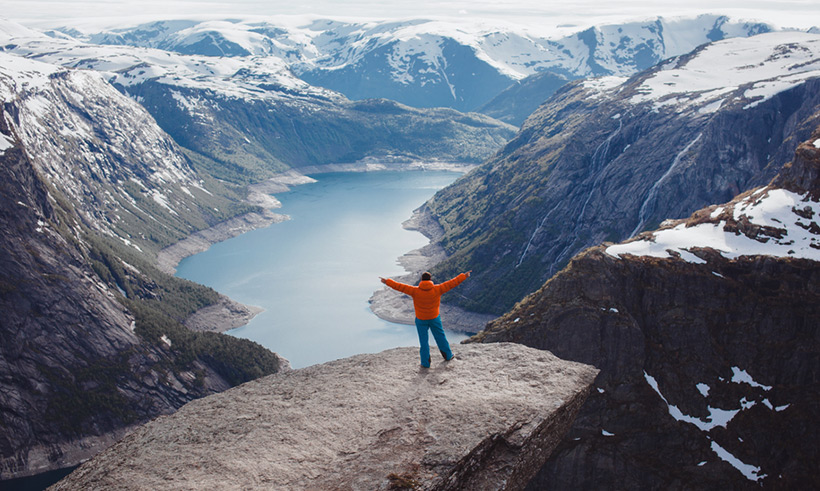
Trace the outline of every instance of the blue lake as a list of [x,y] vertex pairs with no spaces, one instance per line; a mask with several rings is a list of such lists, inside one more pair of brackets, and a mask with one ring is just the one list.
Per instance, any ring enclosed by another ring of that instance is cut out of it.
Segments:
[[[259,306],[266,309],[246,325],[228,333],[255,341],[287,358],[297,368],[362,353],[373,353],[399,346],[419,346],[415,327],[383,321],[370,311],[368,301],[373,292],[383,287],[378,278],[406,273],[397,262],[398,256],[428,243],[421,233],[404,230],[400,224],[438,190],[452,182],[462,174],[443,171],[380,172],[313,175],[317,182],[294,187],[290,192],[275,194],[283,206],[278,212],[289,215],[291,220],[247,233],[214,245],[207,251],[185,259],[178,266],[177,275],[208,286],[242,303]],[[446,335],[452,345],[467,337],[449,330]]]

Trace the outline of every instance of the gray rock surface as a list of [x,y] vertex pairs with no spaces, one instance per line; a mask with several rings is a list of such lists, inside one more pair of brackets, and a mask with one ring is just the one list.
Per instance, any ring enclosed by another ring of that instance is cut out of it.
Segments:
[[172,415],[161,417],[142,427],[90,461],[55,486],[58,490],[84,489],[394,489],[402,484],[420,489],[522,489],[568,429],[586,397],[598,370],[590,366],[561,360],[550,353],[510,343],[455,346],[456,359],[450,362],[435,360],[430,369],[419,368],[417,348],[398,348],[375,354],[365,354],[263,378],[213,396],[191,402]]

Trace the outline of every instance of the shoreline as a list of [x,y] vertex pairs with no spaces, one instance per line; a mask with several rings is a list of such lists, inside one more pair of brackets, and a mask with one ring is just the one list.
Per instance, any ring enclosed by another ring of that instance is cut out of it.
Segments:
[[[236,216],[206,229],[201,230],[161,250],[157,255],[157,266],[164,273],[175,275],[178,264],[185,258],[205,251],[215,244],[251,231],[289,220],[289,216],[271,211],[281,207],[281,203],[271,193],[288,192],[292,186],[316,182],[306,174],[320,174],[340,172],[421,171],[426,170],[468,172],[479,164],[444,162],[425,162],[400,159],[392,161],[381,159],[368,158],[355,163],[309,166],[282,172],[262,182],[249,185],[246,202],[263,208],[262,212],[252,212]],[[240,303],[219,292],[219,302],[198,310],[187,317],[182,323],[193,331],[224,332],[244,326],[265,309]],[[399,302],[394,309],[386,307],[393,302],[388,296],[377,302],[384,307],[381,315],[374,311],[375,315],[388,321],[406,324],[413,324],[412,303],[408,322],[407,315],[399,315],[405,302]],[[398,259],[408,271],[415,270],[411,257],[415,251],[411,251]],[[454,320],[459,316],[451,314],[453,319],[447,329],[460,330],[455,326],[472,324]],[[425,253],[419,255],[420,264],[431,264],[427,257],[439,257]],[[423,229],[417,228],[424,236],[431,237]],[[410,230],[414,229],[406,226],[412,218],[402,225]],[[441,305],[443,318],[445,305]]]
[[[411,217],[402,224],[405,229],[417,231],[429,239],[429,243],[421,248],[410,251],[398,258],[399,263],[408,273],[392,279],[409,284],[416,284],[422,272],[446,258],[446,251],[436,242],[443,234],[443,229],[432,217],[426,207],[423,205],[414,211]],[[369,301],[371,311],[378,317],[390,322],[412,325],[415,323],[415,315],[411,298],[386,286],[373,293]],[[442,303],[440,309],[441,317],[446,329],[467,334],[474,334],[480,332],[488,322],[496,318],[495,315],[474,313],[457,306]]]

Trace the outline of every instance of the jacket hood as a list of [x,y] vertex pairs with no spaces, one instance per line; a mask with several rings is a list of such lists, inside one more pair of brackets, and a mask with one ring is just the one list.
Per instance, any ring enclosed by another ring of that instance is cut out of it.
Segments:
[[431,290],[434,288],[435,284],[431,280],[427,280],[425,281],[421,281],[418,286],[421,290]]

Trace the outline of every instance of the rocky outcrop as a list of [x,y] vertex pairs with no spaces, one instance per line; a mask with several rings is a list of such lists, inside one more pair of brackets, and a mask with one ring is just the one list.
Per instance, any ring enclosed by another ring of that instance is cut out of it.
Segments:
[[475,281],[467,282],[450,301],[473,311],[501,313],[563,268],[576,253],[605,241],[617,242],[658,226],[666,218],[682,218],[707,205],[725,202],[744,191],[768,183],[814,129],[820,102],[820,79],[816,77],[817,35],[774,33],[710,44],[686,56],[675,58],[630,79],[590,80],[565,86],[527,120],[517,137],[494,157],[461,180],[436,194],[426,205],[446,230],[440,242],[450,256],[432,272],[442,276],[473,268]]
[[551,351],[563,358],[595,365],[601,369],[593,392],[569,433],[529,489],[670,489],[744,489],[748,488],[813,489],[820,485],[814,463],[819,460],[817,419],[820,415],[820,363],[817,356],[820,346],[820,232],[817,175],[820,168],[820,130],[799,146],[795,159],[769,186],[742,194],[730,203],[700,210],[687,220],[667,222],[660,230],[640,235],[630,242],[593,248],[574,258],[568,267],[473,339],[478,342],[512,341]]
[[551,354],[516,344],[455,346],[456,360],[434,362],[431,369],[419,368],[417,348],[398,348],[375,354],[364,354],[256,380],[217,395],[189,403],[174,415],[162,417],[134,431],[113,447],[89,461],[53,488],[57,490],[118,488],[123,489],[453,489],[523,489],[540,462],[546,459],[581,407],[597,372],[593,367],[559,360]]

